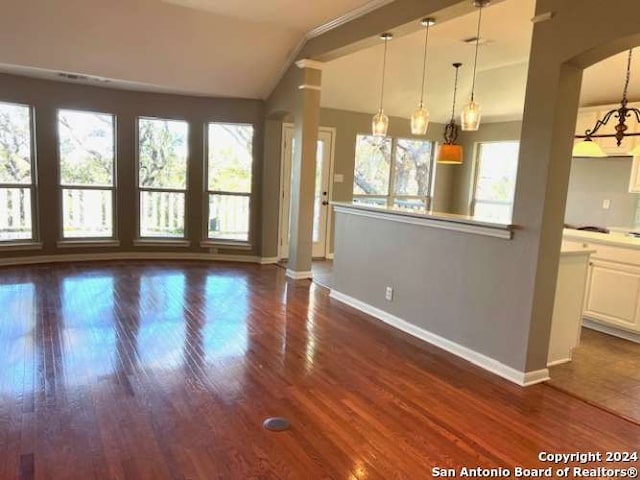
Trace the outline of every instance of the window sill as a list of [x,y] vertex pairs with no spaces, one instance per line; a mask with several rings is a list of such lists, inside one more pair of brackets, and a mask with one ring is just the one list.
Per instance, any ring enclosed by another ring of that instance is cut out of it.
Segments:
[[137,239],[133,241],[134,247],[175,247],[188,248],[191,244],[189,240],[181,239]]
[[121,242],[117,240],[82,240],[80,239],[76,240],[72,240],[62,240],[57,242],[56,245],[59,248],[85,248],[102,247],[100,248],[119,247]]
[[40,250],[43,248],[43,244],[40,242],[10,242],[6,243],[0,243],[0,251],[36,250]]
[[234,250],[244,250],[248,251],[253,248],[251,244],[247,242],[236,241],[216,240],[204,240],[200,242],[200,248],[216,248]]

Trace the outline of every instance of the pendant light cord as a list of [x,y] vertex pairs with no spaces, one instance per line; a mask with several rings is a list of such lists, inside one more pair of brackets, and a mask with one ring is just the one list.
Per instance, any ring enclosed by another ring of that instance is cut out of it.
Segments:
[[455,69],[455,81],[454,85],[453,102],[452,112],[451,123],[455,123],[455,115],[456,101],[458,85],[458,77],[460,64],[454,64]]
[[427,57],[427,52],[429,33],[430,23],[427,21],[425,37],[424,52],[423,62],[422,81],[421,91],[420,106],[423,106],[424,102],[425,80],[426,75]]
[[628,89],[630,81],[631,67],[633,49],[630,49],[628,55],[627,68],[626,73],[625,86],[624,86],[622,102],[625,106],[628,101],[627,98]]
[[383,62],[382,77],[381,88],[380,99],[379,110],[381,113],[383,106],[383,100],[385,84],[386,59],[387,55],[387,47],[389,38],[385,35],[384,42],[384,49]]
[[483,7],[481,4],[479,7],[479,14],[478,19],[476,39],[475,52],[474,63],[472,84],[471,101],[474,101],[474,97],[476,78],[477,65],[479,46],[481,25],[482,15],[482,11]]

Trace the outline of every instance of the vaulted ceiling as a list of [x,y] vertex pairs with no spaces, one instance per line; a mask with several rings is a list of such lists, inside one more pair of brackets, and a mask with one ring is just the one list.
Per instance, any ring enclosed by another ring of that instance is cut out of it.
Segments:
[[253,98],[265,98],[271,91],[289,61],[289,57],[310,30],[354,10],[390,3],[388,0],[324,0],[320,1],[274,0],[21,0],[4,2],[0,16],[0,70],[47,77],[59,71],[109,78],[115,86],[214,96]]
[[[311,32],[339,17],[350,17],[393,2],[389,0],[65,0],[21,0],[5,3],[0,18],[0,71],[58,79],[57,72],[75,73],[105,79],[114,87],[213,96],[266,99],[290,62],[292,55]],[[522,118],[535,0],[505,0],[491,4],[485,11],[482,35],[489,42],[481,47],[476,95],[483,108],[485,122]],[[475,34],[477,12],[434,25],[430,38],[427,101],[434,121],[446,122],[450,118],[453,81],[452,61],[463,62],[458,101],[458,112],[470,94],[473,46],[462,42]],[[322,106],[373,113],[377,108],[383,47],[381,43],[328,62],[323,77]],[[418,102],[424,35],[417,22],[413,33],[398,36],[389,45],[385,110],[392,115],[409,117]],[[581,100],[583,106],[619,102],[624,77],[626,54],[622,53],[585,70]],[[640,99],[640,55],[639,51],[633,69],[630,99]]]

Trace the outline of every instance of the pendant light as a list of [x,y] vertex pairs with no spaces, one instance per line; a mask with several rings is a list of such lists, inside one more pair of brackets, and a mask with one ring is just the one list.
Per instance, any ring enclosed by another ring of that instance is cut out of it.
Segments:
[[425,28],[425,37],[423,61],[421,95],[418,107],[411,116],[411,131],[413,135],[425,135],[429,124],[430,116],[429,112],[424,106],[424,96],[426,72],[428,39],[430,26],[435,25],[435,20],[432,18],[425,18],[420,22]]
[[387,49],[388,41],[392,39],[393,35],[390,33],[383,33],[380,37],[384,42],[384,50],[381,87],[379,108],[377,113],[372,120],[372,135],[379,137],[385,137],[387,134],[389,120],[387,115],[383,112],[383,104],[385,80]]
[[479,11],[477,27],[477,32],[475,40],[475,54],[473,72],[472,88],[470,102],[464,107],[461,118],[462,128],[463,131],[477,131],[479,128],[481,116],[481,110],[479,105],[474,99],[478,56],[480,36],[482,16],[482,9],[490,3],[490,0],[474,0],[474,6],[478,7]]
[[463,151],[461,146],[456,144],[458,133],[458,127],[455,122],[455,111],[459,69],[462,65],[460,62],[452,64],[455,69],[455,78],[453,98],[452,116],[450,122],[445,126],[444,135],[445,143],[440,144],[438,149],[437,162],[443,164],[461,164],[463,161]]

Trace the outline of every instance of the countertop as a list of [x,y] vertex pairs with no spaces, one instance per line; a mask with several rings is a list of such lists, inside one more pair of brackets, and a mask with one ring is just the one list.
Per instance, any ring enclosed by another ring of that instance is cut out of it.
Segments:
[[563,234],[563,238],[566,240],[592,243],[615,246],[623,248],[636,249],[640,250],[640,238],[631,237],[626,235],[613,233],[608,234],[570,229],[564,229]]

